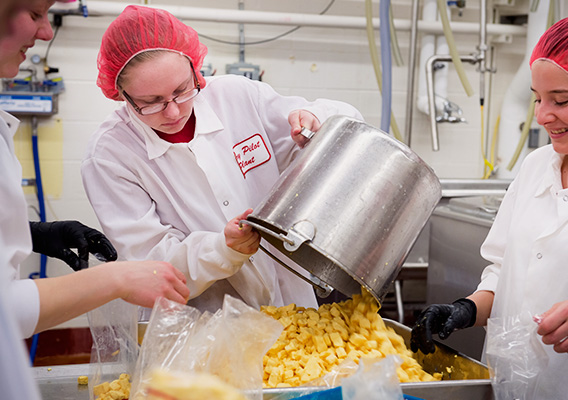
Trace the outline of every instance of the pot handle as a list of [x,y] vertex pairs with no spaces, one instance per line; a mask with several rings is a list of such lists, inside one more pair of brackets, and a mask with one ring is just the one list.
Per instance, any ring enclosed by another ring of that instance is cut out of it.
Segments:
[[308,139],[310,139],[314,136],[316,132],[309,130],[305,127],[302,127],[300,133],[302,135]]
[[290,267],[271,253],[265,248],[261,244],[259,248],[275,261],[281,265],[300,278],[312,285],[315,289],[316,293],[319,297],[324,298],[328,297],[334,289],[330,286],[326,284],[314,275],[310,273],[308,278],[306,277]]
[[[260,249],[273,259],[275,261],[300,278],[312,285],[316,290],[317,295],[322,298],[328,297],[334,289],[322,281],[314,275],[310,273],[308,278],[289,266],[274,255],[260,244]],[[274,237],[275,237],[292,246],[296,246],[296,243],[283,234],[277,234],[261,225],[247,220],[241,220],[238,225],[247,224],[254,228]]]
[[276,238],[292,246],[296,245],[295,241],[287,237],[286,235],[282,234],[277,234],[271,230],[266,228],[265,227],[261,225],[248,220],[240,220],[238,225],[242,227],[243,224],[247,224],[260,231]]

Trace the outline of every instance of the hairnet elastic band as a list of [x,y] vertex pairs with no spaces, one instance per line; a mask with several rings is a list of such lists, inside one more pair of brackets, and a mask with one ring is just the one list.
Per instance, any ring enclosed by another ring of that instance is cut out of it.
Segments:
[[544,57],[540,57],[532,61],[531,65],[530,66],[532,69],[532,64],[533,66],[536,61],[545,61],[549,62],[553,64],[565,72],[568,73],[568,66],[565,67],[561,65],[555,61],[549,58]]
[[166,51],[176,53],[185,56],[193,64],[193,60],[186,54],[181,51],[165,48],[151,48],[149,49],[144,49],[137,52],[130,56],[118,72],[116,76],[114,84],[114,88],[118,91],[119,91],[118,83],[117,83],[120,76],[122,72],[126,67],[130,61],[138,55],[144,53],[144,52],[157,51]]

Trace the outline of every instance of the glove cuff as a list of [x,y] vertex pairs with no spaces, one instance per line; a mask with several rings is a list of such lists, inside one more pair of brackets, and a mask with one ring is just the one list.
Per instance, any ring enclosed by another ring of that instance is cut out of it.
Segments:
[[471,300],[466,298],[462,298],[457,300],[452,304],[459,304],[469,310],[471,318],[466,327],[466,328],[471,327],[475,324],[477,315],[477,308],[476,303]]

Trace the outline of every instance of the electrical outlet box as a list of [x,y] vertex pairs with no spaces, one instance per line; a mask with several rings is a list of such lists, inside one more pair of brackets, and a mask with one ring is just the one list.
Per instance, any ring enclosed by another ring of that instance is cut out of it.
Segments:
[[260,66],[246,63],[234,63],[232,64],[227,64],[226,69],[226,74],[231,74],[242,75],[250,79],[255,80],[260,80]]
[[35,115],[52,115],[58,113],[58,108],[57,93],[43,92],[0,92],[0,109],[16,116]]
[[529,128],[528,143],[528,148],[531,149],[535,149],[543,146],[548,144],[549,143],[549,139],[548,134],[541,134],[541,129],[539,128],[531,128],[530,130]]
[[207,64],[204,64],[201,68],[200,72],[202,76],[206,77],[208,76],[212,76],[215,74],[215,70],[213,68],[211,63]]
[[0,109],[16,116],[26,116],[30,115],[43,116],[50,116],[58,113],[58,95],[64,91],[64,84],[61,78],[47,79],[41,81],[30,79],[2,79],[2,89],[0,92]]

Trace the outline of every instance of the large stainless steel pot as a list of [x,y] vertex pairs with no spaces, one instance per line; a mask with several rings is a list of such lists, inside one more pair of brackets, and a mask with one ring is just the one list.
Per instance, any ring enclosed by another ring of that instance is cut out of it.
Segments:
[[245,221],[258,229],[263,237],[285,255],[318,278],[310,281],[317,287],[322,287],[320,280],[348,296],[358,293],[363,285],[380,301],[397,275],[414,242],[441,198],[441,184],[431,168],[406,146],[376,128],[357,120],[342,116],[335,116],[326,121],[298,157],[284,172],[264,200]]

